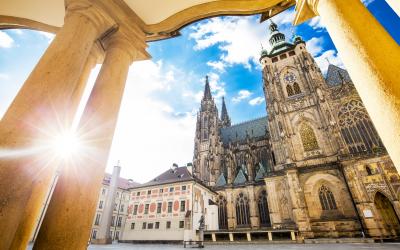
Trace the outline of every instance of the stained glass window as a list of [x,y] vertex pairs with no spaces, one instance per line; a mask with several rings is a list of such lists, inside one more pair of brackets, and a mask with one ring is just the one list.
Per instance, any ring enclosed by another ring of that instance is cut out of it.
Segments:
[[303,146],[305,151],[311,151],[316,150],[319,148],[317,140],[314,132],[312,128],[307,124],[303,123],[300,127],[300,135],[302,140]]

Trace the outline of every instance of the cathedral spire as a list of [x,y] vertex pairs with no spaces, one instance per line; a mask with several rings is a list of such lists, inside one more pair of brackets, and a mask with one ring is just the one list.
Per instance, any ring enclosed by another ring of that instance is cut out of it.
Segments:
[[204,92],[203,100],[208,99],[212,99],[210,88],[209,83],[209,79],[207,74],[206,76],[206,80]]
[[222,125],[223,127],[227,127],[231,126],[231,122],[228,114],[225,102],[224,97],[222,97],[222,101],[221,118]]

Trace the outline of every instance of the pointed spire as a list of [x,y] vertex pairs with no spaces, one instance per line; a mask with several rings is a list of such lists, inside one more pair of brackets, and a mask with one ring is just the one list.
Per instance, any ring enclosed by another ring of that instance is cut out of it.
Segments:
[[221,116],[222,127],[227,127],[231,126],[231,122],[228,114],[225,102],[224,97],[222,97],[222,101]]
[[212,99],[210,88],[208,75],[206,75],[206,81],[205,86],[203,99]]

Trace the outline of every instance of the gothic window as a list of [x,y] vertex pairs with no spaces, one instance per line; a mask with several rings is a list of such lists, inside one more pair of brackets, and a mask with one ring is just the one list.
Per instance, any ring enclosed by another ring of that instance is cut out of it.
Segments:
[[265,226],[270,226],[270,220],[268,207],[267,198],[267,194],[265,190],[263,190],[260,195],[258,201],[258,206],[260,222],[260,225]]
[[203,121],[203,128],[207,128],[208,119],[207,116],[204,116]]
[[294,94],[300,94],[301,92],[299,84],[296,82],[293,84]]
[[294,95],[294,92],[291,85],[287,84],[289,85],[286,85],[286,87],[287,95],[290,96]]
[[261,163],[264,167],[265,169],[268,165],[267,158],[267,149],[265,148],[261,148],[263,149],[259,150],[258,157],[259,162],[261,162]]
[[218,215],[219,225],[219,229],[226,229],[228,228],[227,217],[227,209],[226,204],[227,204],[226,200],[223,196],[219,196],[218,203]]
[[319,197],[322,209],[323,210],[336,210],[337,208],[335,200],[332,192],[326,186],[322,185],[319,190]]
[[372,152],[376,148],[384,147],[368,115],[366,110],[363,105],[359,100],[351,100],[345,104],[341,107],[338,113],[339,125],[341,128],[341,133],[345,141],[348,146],[350,153],[354,154],[364,152]]
[[236,219],[238,227],[242,226],[242,227],[246,226],[250,226],[250,217],[249,202],[247,197],[242,193],[240,193],[236,200]]
[[316,150],[319,148],[317,140],[314,131],[308,124],[302,123],[299,130],[303,145],[305,151],[311,151]]
[[203,130],[203,140],[207,140],[208,138],[208,131],[207,130]]

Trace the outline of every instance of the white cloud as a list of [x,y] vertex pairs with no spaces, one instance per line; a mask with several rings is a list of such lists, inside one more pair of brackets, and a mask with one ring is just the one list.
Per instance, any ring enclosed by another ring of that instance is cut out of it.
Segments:
[[0,48],[11,48],[13,46],[14,42],[14,41],[6,32],[2,31],[0,31]]
[[9,79],[11,77],[9,75],[4,73],[0,73],[0,79],[5,80]]
[[156,90],[167,91],[165,81],[170,81],[170,85],[173,89],[175,86],[171,79],[172,73],[177,79],[179,72],[166,70],[161,62],[144,61],[135,63],[130,67],[126,89],[124,95],[112,148],[108,163],[108,172],[112,172],[112,167],[119,159],[122,167],[122,175],[140,182],[145,182],[150,180],[170,167],[174,161],[182,165],[192,161],[194,132],[196,119],[196,113],[192,111],[186,112],[176,112],[169,102],[165,100],[161,100],[152,96]]
[[249,98],[252,94],[253,93],[247,90],[240,90],[238,93],[238,95],[232,98],[232,102],[234,103],[238,103],[245,99]]
[[315,30],[324,29],[326,28],[325,25],[322,24],[321,19],[318,15],[317,17],[315,17],[308,21],[307,24],[310,26]]
[[306,42],[307,50],[313,55],[311,56],[316,56],[320,54],[323,50],[323,44],[324,42],[323,37],[314,37],[312,38]]
[[225,83],[220,81],[220,78],[218,74],[214,73],[210,73],[209,75],[208,73],[209,79],[210,89],[212,93],[214,98],[217,100],[226,95],[226,92],[224,87],[225,85]]
[[344,69],[345,67],[344,65],[338,56],[336,51],[334,50],[327,50],[329,51],[325,51],[324,53],[317,57],[315,57],[315,60],[319,66],[323,74],[325,75],[327,71],[329,64],[329,63],[335,65]]
[[[192,31],[188,36],[196,41],[194,48],[196,50],[202,50],[217,45],[221,52],[220,60],[216,62],[210,62],[209,66],[223,68],[237,64],[243,64],[246,68],[251,69],[251,62],[258,65],[261,49],[261,43],[267,49],[271,49],[267,40],[269,35],[268,27],[270,22],[266,22],[260,25],[257,17],[219,17],[206,20],[197,24],[192,27]],[[274,22],[279,26],[280,30],[290,38],[293,29],[291,25],[294,15],[294,10],[291,9],[280,14],[273,18]]]
[[222,61],[209,61],[208,60],[207,65],[220,72],[225,72],[225,70],[226,64]]
[[257,97],[252,99],[249,101],[250,106],[251,105],[252,106],[259,105],[264,102],[265,99],[262,97]]
[[361,0],[362,3],[366,6],[367,6],[376,0]]
[[45,37],[47,40],[48,38],[48,43],[51,43],[55,36],[56,35],[51,33],[40,31],[38,33]]

